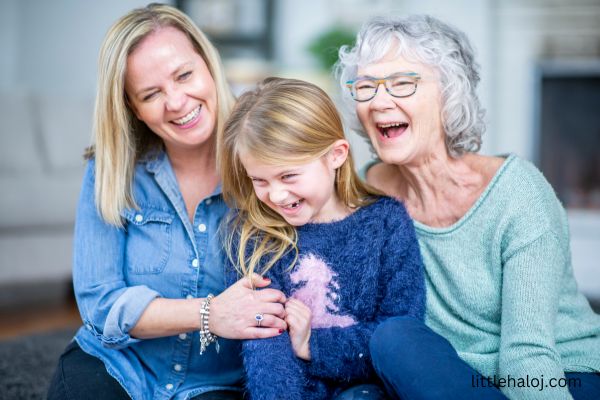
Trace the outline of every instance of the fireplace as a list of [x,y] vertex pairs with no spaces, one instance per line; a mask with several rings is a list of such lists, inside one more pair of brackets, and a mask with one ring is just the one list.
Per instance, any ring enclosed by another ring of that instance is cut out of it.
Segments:
[[539,87],[538,139],[536,159],[538,165],[555,190],[566,209],[591,210],[600,211],[600,61],[570,62],[553,61],[540,64],[538,81]]

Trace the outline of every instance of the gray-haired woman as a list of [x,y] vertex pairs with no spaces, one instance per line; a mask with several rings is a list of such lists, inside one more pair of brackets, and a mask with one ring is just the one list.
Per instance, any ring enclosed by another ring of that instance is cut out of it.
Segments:
[[500,395],[497,388],[510,398],[529,399],[600,398],[600,317],[593,312],[585,298],[578,292],[571,265],[568,226],[565,212],[549,184],[532,164],[514,155],[495,157],[477,155],[484,129],[483,114],[476,92],[479,76],[471,45],[462,32],[430,16],[414,16],[404,19],[378,18],[366,24],[358,35],[355,47],[341,49],[337,72],[350,107],[345,110],[359,132],[368,137],[381,162],[370,166],[366,173],[367,182],[402,201],[413,218],[426,269],[427,299],[426,327],[406,319],[390,319],[377,329],[371,343],[374,365],[391,395],[404,398],[487,398]]

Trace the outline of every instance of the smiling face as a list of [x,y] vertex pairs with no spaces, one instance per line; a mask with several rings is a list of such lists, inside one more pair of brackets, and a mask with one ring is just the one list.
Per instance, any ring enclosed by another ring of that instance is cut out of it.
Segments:
[[252,183],[257,198],[280,215],[292,226],[300,226],[312,222],[327,222],[343,218],[349,213],[337,196],[335,189],[336,168],[342,165],[347,156],[347,142],[343,141],[342,150],[337,153],[335,148],[323,157],[305,163],[287,166],[277,166],[258,160],[247,154],[242,154],[240,159]]
[[420,79],[415,93],[409,97],[399,98],[391,96],[382,85],[378,89],[377,93],[374,98],[368,101],[356,103],[357,115],[377,153],[383,162],[391,164],[418,164],[439,152],[446,152],[445,139],[441,118],[441,96],[438,84],[438,76],[435,70],[423,64],[408,61],[401,56],[388,56],[376,63],[370,64],[358,69],[357,76],[369,76],[381,78],[400,72],[413,72],[419,75]]
[[217,101],[215,84],[206,64],[185,34],[174,27],[163,27],[144,38],[128,57],[125,84],[129,103],[135,115],[163,140],[168,152],[195,149],[211,142],[216,123]]

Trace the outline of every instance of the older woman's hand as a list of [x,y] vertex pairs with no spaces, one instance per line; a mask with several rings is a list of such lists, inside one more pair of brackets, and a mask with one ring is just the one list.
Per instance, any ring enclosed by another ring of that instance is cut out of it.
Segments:
[[[284,319],[286,315],[284,305],[286,297],[281,291],[274,289],[253,290],[253,288],[260,288],[268,286],[271,282],[268,278],[263,278],[257,274],[253,274],[252,279],[242,278],[211,301],[209,327],[211,332],[220,337],[235,339],[243,339],[266,338],[278,335],[288,328]],[[259,327],[256,318],[257,314],[262,314],[263,318]]]

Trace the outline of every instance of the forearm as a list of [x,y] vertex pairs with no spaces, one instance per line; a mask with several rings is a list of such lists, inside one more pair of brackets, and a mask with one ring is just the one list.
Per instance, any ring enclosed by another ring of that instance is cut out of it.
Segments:
[[135,325],[130,331],[130,336],[140,339],[149,339],[175,335],[187,332],[196,331],[200,329],[200,307],[205,298],[183,299],[174,299],[156,298],[148,305]]
[[[553,233],[548,231],[510,255],[504,265],[502,296],[502,317],[499,369],[500,378],[509,378],[528,380],[537,379],[549,384],[551,379],[559,379],[564,377],[563,367],[555,343],[556,328],[555,323],[564,268],[567,261],[561,249],[561,243]],[[560,399],[571,398],[567,388],[537,387],[527,386],[505,387],[503,391],[512,398],[527,399]]]

